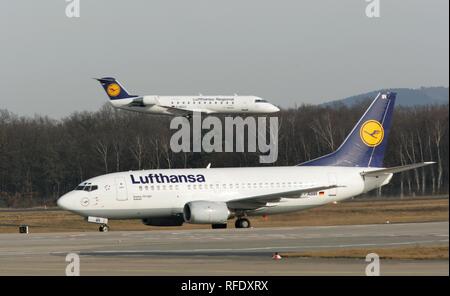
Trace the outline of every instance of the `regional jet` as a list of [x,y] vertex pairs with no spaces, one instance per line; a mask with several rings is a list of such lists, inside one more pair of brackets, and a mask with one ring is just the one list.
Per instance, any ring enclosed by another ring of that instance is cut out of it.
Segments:
[[148,95],[141,96],[135,95],[130,95],[120,82],[111,77],[96,79],[99,81],[109,97],[111,105],[116,108],[127,110],[153,114],[191,117],[194,112],[209,114],[268,114],[278,112],[280,109],[264,99],[254,96],[245,96],[235,95],[231,96],[215,95],[181,96],[170,96]]
[[111,173],[93,178],[81,183],[72,191],[59,198],[57,202],[60,207],[85,217],[90,222],[98,223],[100,232],[109,231],[108,219],[141,219],[144,224],[156,226],[179,226],[184,223],[201,224],[210,224],[214,228],[226,228],[228,220],[235,218],[235,228],[247,228],[251,226],[249,217],[294,212],[348,199],[388,184],[395,173],[426,166],[434,162],[425,162],[387,168],[383,166],[396,93],[379,93],[372,103],[337,150],[327,155],[294,166],[247,168],[212,168],[147,170]]

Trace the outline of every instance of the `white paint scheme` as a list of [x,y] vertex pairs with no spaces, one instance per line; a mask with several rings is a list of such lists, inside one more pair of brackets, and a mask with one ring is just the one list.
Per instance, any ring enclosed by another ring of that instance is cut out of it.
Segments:
[[[261,98],[254,96],[241,96],[237,95],[233,96],[179,96],[155,96],[144,96],[136,98],[129,98],[110,100],[110,103],[116,108],[146,113],[166,115],[177,116],[190,114],[194,112],[199,112],[209,114],[268,114],[277,112],[281,109]],[[143,102],[139,105],[133,107],[133,102]]]
[[[312,187],[335,185],[330,183],[336,181],[339,187],[331,189],[324,190],[324,195],[320,196],[316,193],[304,194],[294,198],[282,198],[277,202],[272,202],[261,208],[246,212],[247,215],[259,215],[291,212],[319,206],[336,201],[341,201],[387,184],[391,180],[392,174],[387,174],[376,177],[362,177],[361,172],[374,169],[346,167],[306,167],[297,166],[293,167],[235,168],[185,169],[156,170],[134,171],[108,174],[90,179],[81,184],[97,185],[98,189],[90,192],[79,190],[71,191],[58,200],[58,206],[84,216],[103,217],[113,219],[137,219],[157,217],[166,217],[183,213],[183,207],[187,202],[201,200],[227,202],[237,199],[273,193],[279,193],[280,198],[285,192]],[[135,179],[146,175],[160,173],[167,175],[195,175],[202,174],[205,178],[205,183],[165,183],[133,184],[130,175],[133,175]],[[127,192],[123,197],[119,191]],[[198,184],[202,184],[201,190]]]

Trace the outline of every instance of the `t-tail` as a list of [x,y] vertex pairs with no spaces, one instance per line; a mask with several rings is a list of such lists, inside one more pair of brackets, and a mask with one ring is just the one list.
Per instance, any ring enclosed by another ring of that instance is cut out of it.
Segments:
[[300,166],[334,166],[357,167],[383,167],[383,161],[387,145],[396,95],[394,92],[384,92],[378,94],[351,132],[337,150],[329,154],[300,164]]
[[111,100],[123,99],[130,98],[134,98],[139,96],[134,95],[130,95],[127,90],[123,87],[121,83],[114,78],[112,77],[104,77],[104,78],[97,79],[101,84],[104,89]]

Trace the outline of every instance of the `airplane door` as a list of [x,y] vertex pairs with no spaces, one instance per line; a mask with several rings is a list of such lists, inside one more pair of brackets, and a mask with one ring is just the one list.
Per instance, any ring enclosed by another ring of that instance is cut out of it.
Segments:
[[[335,174],[331,173],[329,173],[328,176],[328,184],[331,185],[337,185],[337,179]],[[328,189],[328,196],[336,196],[337,194],[337,188],[331,188],[333,189]]]
[[116,199],[119,201],[124,201],[128,199],[126,186],[125,179],[123,178],[117,178],[115,179],[116,185]]
[[251,99],[247,98],[241,98],[240,101],[241,107],[241,111],[244,111],[245,112],[249,110],[249,100]]

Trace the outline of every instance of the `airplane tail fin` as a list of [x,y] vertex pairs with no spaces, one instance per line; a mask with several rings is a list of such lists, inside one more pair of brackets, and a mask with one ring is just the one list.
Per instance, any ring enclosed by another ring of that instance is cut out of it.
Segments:
[[130,95],[127,91],[122,85],[119,81],[112,77],[105,77],[103,78],[95,79],[99,81],[106,92],[110,99],[111,100],[130,98],[138,97],[135,95]]
[[337,150],[327,155],[299,164],[299,166],[336,166],[359,167],[383,167],[383,161],[387,143],[395,101],[396,93],[392,92],[384,92],[378,94],[364,114],[341,145]]

